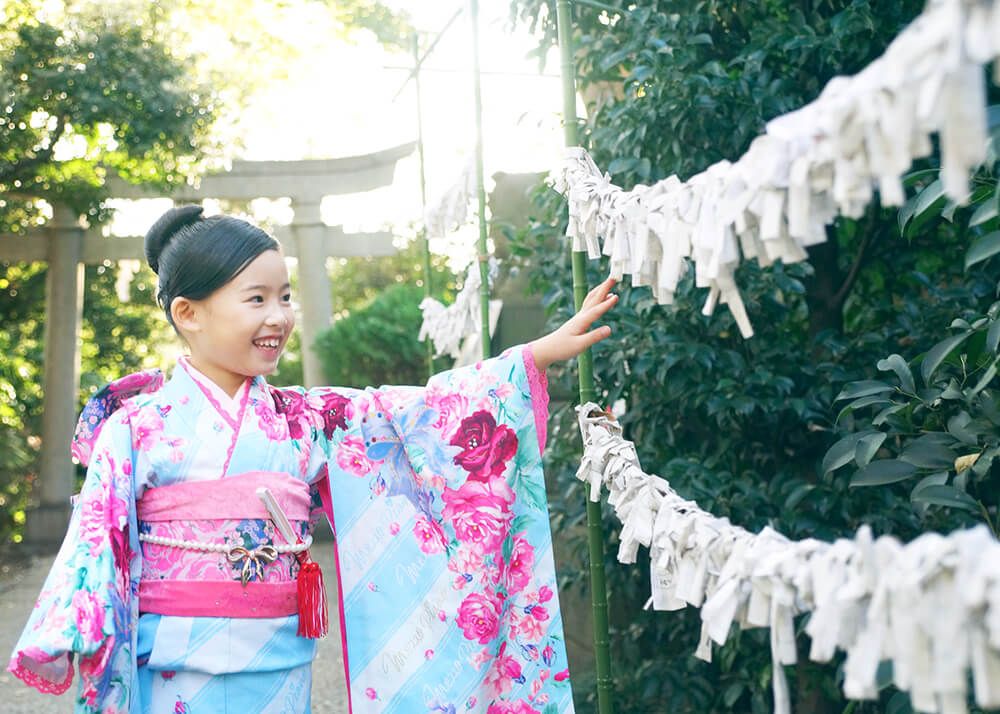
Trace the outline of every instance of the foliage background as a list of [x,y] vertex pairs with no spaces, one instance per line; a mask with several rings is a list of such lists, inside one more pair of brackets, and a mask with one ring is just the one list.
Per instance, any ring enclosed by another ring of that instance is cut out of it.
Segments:
[[[946,530],[997,519],[996,473],[990,462],[960,478],[940,450],[935,465],[889,467],[907,476],[872,488],[850,488],[871,461],[893,460],[924,432],[934,431],[949,455],[990,451],[997,427],[972,393],[996,356],[985,344],[997,282],[995,259],[980,260],[966,270],[962,258],[971,241],[995,229],[995,218],[974,222],[977,205],[960,210],[935,197],[936,163],[932,156],[909,181],[914,199],[903,211],[904,234],[896,211],[874,207],[858,221],[838,220],[829,230],[828,243],[810,252],[810,263],[761,270],[754,264],[743,265],[737,277],[757,334],[745,342],[724,310],[707,319],[699,313],[704,294],[686,283],[673,307],[658,307],[647,289],[620,285],[621,303],[609,319],[614,336],[597,347],[593,364],[600,398],[606,405],[624,399],[626,436],[636,442],[644,469],[665,476],[677,490],[707,510],[753,530],[769,524],[791,537],[835,538],[869,522],[876,531],[909,539],[928,529]],[[589,110],[580,135],[595,159],[625,189],[676,174],[685,179],[720,159],[740,156],[768,119],[811,101],[832,76],[856,72],[870,62],[923,6],[922,2],[878,3],[864,1],[726,3],[709,0],[627,2],[573,3],[577,74]],[[698,641],[698,612],[658,613],[641,610],[649,594],[648,563],[624,568],[615,561],[618,535],[612,513],[605,518],[616,710],[635,712],[769,712],[771,661],[766,633],[751,631],[735,636],[708,665],[692,657]],[[576,557],[560,565],[565,585],[583,589],[587,571],[583,489],[575,480],[580,441],[570,406],[555,414],[547,460],[555,530]],[[557,325],[572,312],[572,295],[563,200],[546,189],[539,189],[536,215],[517,246]],[[805,662],[789,670],[796,712],[908,712],[908,699],[887,686],[879,703],[846,703],[838,693],[840,660],[823,666]],[[897,352],[918,371],[923,354],[948,336],[953,318],[963,318],[978,336],[945,354],[944,366],[911,398],[891,370],[886,380],[875,364]],[[512,18],[532,25],[540,36],[539,57],[555,41],[554,1],[513,1]],[[902,406],[888,422],[873,424],[880,405],[858,406],[838,418],[840,393],[863,390],[854,381],[884,379],[871,395]],[[592,673],[575,672],[580,711],[594,710]],[[978,430],[963,443],[945,427],[963,409]],[[991,169],[977,177],[977,204],[997,202]],[[936,482],[922,484],[954,489],[909,499],[920,476],[934,474]],[[572,394],[576,376],[572,365],[555,376]],[[606,276],[606,263],[589,265],[591,285]],[[953,378],[960,396],[940,397]]]
[[[299,51],[294,39],[275,34],[273,19],[285,0],[221,3],[184,0],[101,2],[97,0],[0,0],[0,234],[24,235],[47,221],[54,201],[67,203],[95,227],[111,218],[105,181],[109,174],[165,188],[215,166],[240,149],[240,108],[254,91],[282,78],[282,70]],[[35,476],[41,429],[45,286],[45,264],[0,262],[0,557],[10,553],[6,545],[19,542]],[[154,303],[155,278],[146,266],[131,280],[129,301],[120,301],[116,289],[120,266],[110,262],[86,268],[82,330],[81,388],[77,394],[61,395],[68,409],[78,411],[93,389],[137,368],[167,367],[178,343]],[[348,0],[322,4],[339,25],[338,40],[351,39],[357,32],[374,32],[381,42],[397,46],[410,30],[406,17],[375,0]],[[341,265],[340,290],[334,288],[338,309],[348,310],[371,298],[358,281],[382,272],[396,280],[403,258],[378,268]],[[213,41],[229,48],[225,63],[194,51],[193,33],[213,26]],[[301,380],[301,364],[289,359],[285,375]]]

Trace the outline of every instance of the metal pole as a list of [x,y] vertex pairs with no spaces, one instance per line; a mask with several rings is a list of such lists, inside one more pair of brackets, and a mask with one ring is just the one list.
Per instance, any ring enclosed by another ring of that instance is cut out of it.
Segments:
[[[423,218],[427,208],[427,203],[425,173],[425,150],[422,117],[422,100],[420,80],[420,71],[419,40],[418,35],[414,33],[411,39],[412,50],[414,58],[414,66],[413,75],[416,98],[417,132],[417,141],[419,168],[419,181],[421,200],[421,226],[418,237],[422,241],[423,255],[425,299],[431,297],[431,257],[425,220]],[[434,365],[433,361],[434,349],[431,339],[427,339],[425,343],[427,368],[429,377],[434,375]]]
[[[587,498],[587,519],[596,668],[597,672],[598,714],[612,714],[611,689],[612,681],[610,667],[608,608],[605,579],[601,505]],[[556,0],[558,35],[561,54],[561,72],[563,80],[563,111],[565,144],[570,147],[579,145],[576,108],[575,72],[570,0]],[[589,289],[586,274],[585,256],[583,252],[572,252],[573,289],[575,309],[579,311]],[[593,379],[591,350],[587,350],[578,357],[580,403],[596,401]]]
[[480,291],[482,356],[485,360],[491,356],[489,313],[489,296],[487,238],[486,203],[484,182],[481,80],[479,54],[478,0],[469,0],[469,7],[472,35],[473,61],[473,80],[476,134],[475,163],[478,202],[479,230],[477,257],[481,282]]

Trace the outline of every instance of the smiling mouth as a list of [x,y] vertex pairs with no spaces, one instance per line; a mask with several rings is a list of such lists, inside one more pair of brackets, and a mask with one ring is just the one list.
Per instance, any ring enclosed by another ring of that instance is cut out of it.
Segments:
[[253,344],[259,348],[272,350],[277,349],[281,343],[281,338],[265,338],[261,339],[253,340]]

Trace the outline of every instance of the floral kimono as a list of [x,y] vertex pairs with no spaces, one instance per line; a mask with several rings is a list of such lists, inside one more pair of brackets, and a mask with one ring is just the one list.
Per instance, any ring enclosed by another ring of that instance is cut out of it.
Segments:
[[131,375],[110,385],[89,402],[79,423],[73,452],[89,469],[64,542],[10,662],[9,671],[41,691],[59,693],[68,689],[78,660],[80,686],[75,711],[170,714],[308,712],[315,640],[298,635],[309,617],[301,590],[313,523],[325,513],[335,530],[345,668],[352,712],[543,714],[573,711],[556,585],[540,452],[544,446],[548,393],[528,348],[521,346],[491,360],[434,376],[425,387],[278,389],[260,377],[249,379],[232,399],[183,358],[166,383],[157,371]]

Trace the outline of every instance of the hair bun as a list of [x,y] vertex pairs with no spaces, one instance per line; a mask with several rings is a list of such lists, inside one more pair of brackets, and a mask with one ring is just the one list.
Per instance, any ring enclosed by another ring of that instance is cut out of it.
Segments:
[[146,258],[152,270],[158,274],[160,253],[174,235],[182,228],[198,220],[202,215],[204,208],[200,205],[191,204],[172,208],[162,215],[153,225],[146,234],[144,242]]

